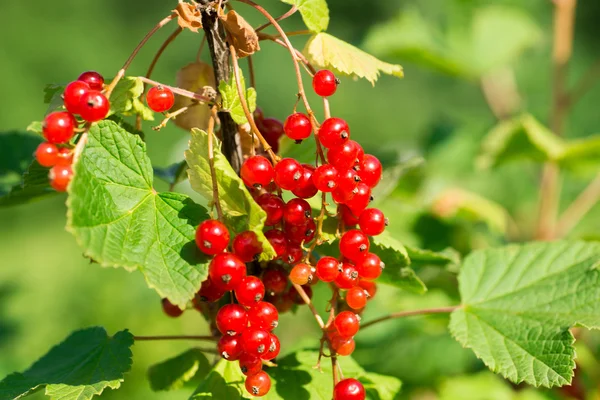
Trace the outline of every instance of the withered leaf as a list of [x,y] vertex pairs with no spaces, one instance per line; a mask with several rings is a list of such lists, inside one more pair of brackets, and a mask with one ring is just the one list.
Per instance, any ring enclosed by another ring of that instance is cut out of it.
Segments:
[[192,4],[183,2],[185,3],[178,3],[177,8],[173,11],[177,16],[179,26],[184,29],[188,29],[192,31],[197,33],[202,26],[201,19],[201,14],[199,10]]
[[260,48],[258,36],[251,25],[240,15],[233,10],[231,10],[221,18],[224,26],[230,36],[233,45],[237,52],[239,58],[246,57],[260,50]]
[[[177,72],[176,83],[178,87],[197,93],[202,93],[204,87],[216,87],[213,68],[209,64],[202,62],[196,62],[186,65]],[[194,128],[205,130],[207,129],[210,116],[210,110],[208,104],[197,104],[172,121],[180,128],[187,130]],[[177,95],[172,109],[176,110],[186,106],[190,106],[193,102],[190,98]]]

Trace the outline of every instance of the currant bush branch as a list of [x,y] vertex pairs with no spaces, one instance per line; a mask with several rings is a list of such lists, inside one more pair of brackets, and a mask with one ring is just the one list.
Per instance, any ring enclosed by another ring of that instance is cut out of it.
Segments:
[[176,14],[172,14],[159,22],[156,26],[152,28],[140,42],[133,51],[121,69],[120,69],[115,77],[111,82],[105,89],[105,96],[109,99],[112,92],[120,80],[125,76],[125,72],[137,55],[141,49],[147,42],[157,31],[168,23],[175,18]]
[[600,200],[600,172],[594,179],[572,203],[563,213],[559,219],[556,228],[556,237],[562,237],[569,233],[585,216]]
[[212,185],[213,197],[213,202],[217,211],[218,219],[223,222],[223,213],[220,202],[219,197],[219,191],[215,169],[214,164],[214,146],[213,142],[214,130],[217,118],[216,108],[214,105],[211,109],[211,115],[208,124],[208,154]]
[[153,130],[158,131],[165,127],[169,121],[186,112],[192,107],[200,104],[196,103],[189,106],[185,106],[172,112],[168,112],[165,114],[165,118],[162,120],[160,124],[152,128]]
[[406,311],[398,312],[387,315],[368,322],[361,325],[361,332],[366,328],[387,320],[407,317],[412,316],[438,314],[450,313],[460,308],[462,306],[448,306],[450,307],[445,307],[426,309]]
[[[287,12],[276,18],[274,19],[277,21],[281,21],[288,18],[294,14],[298,11],[297,5],[293,5]],[[268,22],[255,29],[255,32],[259,32],[263,30],[272,25],[272,22]]]
[[215,101],[216,93],[208,95],[206,94],[200,94],[196,93],[180,88],[167,85],[150,79],[139,75],[138,79],[147,84],[154,86],[160,86],[169,89],[174,93],[190,99],[196,100],[202,103],[211,103]]

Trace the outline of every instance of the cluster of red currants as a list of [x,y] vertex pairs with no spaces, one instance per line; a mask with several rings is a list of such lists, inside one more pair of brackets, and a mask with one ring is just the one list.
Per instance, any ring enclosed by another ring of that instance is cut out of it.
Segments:
[[[371,191],[381,179],[382,167],[377,158],[364,152],[361,146],[350,138],[350,128],[342,118],[325,119],[316,133],[320,145],[327,149],[326,162],[316,167],[288,158],[281,159],[274,165],[263,155],[249,156],[241,166],[240,176],[266,214],[265,236],[277,254],[277,259],[262,266],[255,262],[262,251],[262,245],[255,233],[250,230],[236,235],[230,243],[230,233],[224,224],[216,220],[208,220],[201,223],[196,234],[196,244],[202,252],[214,256],[209,267],[209,277],[202,285],[195,301],[214,302],[233,291],[237,302],[222,306],[216,316],[216,326],[223,336],[218,343],[218,351],[226,360],[239,362],[242,371],[246,376],[246,388],[253,396],[263,396],[270,390],[270,378],[262,369],[263,361],[273,360],[280,351],[279,339],[271,332],[277,325],[279,313],[288,311],[296,304],[303,304],[304,300],[290,283],[301,286],[308,299],[312,296],[311,286],[320,281],[330,283],[342,292],[345,300],[326,333],[333,355],[349,356],[355,349],[354,337],[359,329],[361,314],[369,299],[375,295],[376,285],[373,281],[381,275],[384,265],[378,256],[370,251],[370,237],[382,233],[388,222],[380,210],[368,207],[371,200]],[[317,223],[307,200],[320,192],[329,193],[337,205],[342,235],[339,242],[340,258],[325,256],[315,262],[312,254],[305,254],[306,245],[316,240]],[[284,134],[299,143],[313,134],[313,124],[307,115],[297,112],[289,116],[283,124],[273,118],[264,118],[259,110],[255,115],[257,125],[270,145],[277,149],[279,138]],[[354,379],[345,379],[336,384],[333,400],[360,400],[365,398],[364,386]],[[337,89],[337,81],[333,73],[324,69],[315,75],[313,85],[316,93],[324,97],[332,95]],[[281,195],[282,190],[290,191],[295,196],[286,202]],[[182,311],[171,309],[177,316]],[[169,313],[168,301],[165,310]]]
[[[63,104],[67,111],[56,111],[47,115],[43,121],[42,132],[46,141],[38,146],[35,156],[39,164],[50,169],[49,176],[51,186],[58,191],[66,191],[73,174],[72,168],[73,150],[71,141],[81,123],[90,123],[102,120],[107,116],[110,107],[108,99],[102,93],[104,79],[99,73],[92,71],[82,73],[77,80],[68,84],[63,93]],[[81,121],[76,118],[77,114]]]

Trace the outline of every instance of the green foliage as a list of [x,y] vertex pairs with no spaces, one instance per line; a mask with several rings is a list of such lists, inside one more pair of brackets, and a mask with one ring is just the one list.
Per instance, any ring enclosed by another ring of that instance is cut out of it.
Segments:
[[103,266],[123,267],[129,270],[139,269],[144,275],[149,286],[173,303],[183,307],[194,295],[207,275],[208,259],[197,251],[194,241],[196,225],[208,217],[206,210],[184,195],[176,193],[157,193],[152,186],[153,176],[150,161],[146,154],[146,146],[139,137],[124,130],[113,121],[104,121],[92,126],[89,132],[88,140],[74,168],[75,175],[69,189],[67,229],[73,234],[86,255]]
[[228,399],[232,400],[247,399],[252,399],[253,397],[249,395],[244,386],[245,377],[236,363],[221,359],[214,367],[198,387],[190,398],[190,400],[217,399]]
[[171,185],[175,185],[187,179],[187,165],[186,161],[180,161],[182,162],[174,163],[164,168],[158,167],[153,167],[154,176],[159,178]]
[[45,394],[53,399],[70,400],[89,400],[95,395],[101,395],[105,388],[118,389],[123,381],[124,374],[130,370],[132,361],[132,354],[130,348],[133,344],[133,336],[127,331],[121,331],[110,337],[103,328],[96,327],[82,330],[73,333],[63,342],[52,349],[23,373],[14,373],[0,382],[0,400],[9,400],[21,398],[45,387]]
[[149,368],[148,373],[148,377],[152,390],[157,391],[165,391],[178,389],[193,378],[204,378],[208,373],[211,368],[208,360],[199,348],[192,348],[177,356],[164,361]]
[[481,154],[478,159],[479,166],[485,168],[498,166],[511,161],[520,160],[529,160],[537,162],[553,161],[566,168],[572,168],[576,169],[588,165],[597,166],[600,153],[600,135],[590,136],[583,139],[566,140],[556,135],[530,115],[526,114],[507,121],[503,121],[493,128],[483,141]]
[[[235,78],[233,72],[228,82],[222,81],[219,84],[219,89],[222,99],[222,110],[227,111],[230,113],[234,121],[238,124],[248,123],[238,92]],[[242,88],[242,92],[246,94],[246,103],[250,112],[253,112],[256,108],[257,94],[255,88],[246,88],[244,76],[240,72],[240,85]]]
[[8,194],[0,197],[0,207],[13,206],[24,204],[59,194],[50,187],[48,176],[48,169],[41,166],[37,161],[33,161],[27,170],[23,175],[21,183],[13,186]]
[[333,70],[337,72],[338,74],[367,79],[373,86],[381,73],[387,74],[399,77],[404,77],[402,66],[386,63],[357,48],[346,42],[326,33],[322,32],[311,37],[307,43],[303,52],[308,59],[316,66]]
[[0,151],[2,152],[0,158],[0,196],[3,196],[10,192],[12,188],[20,183],[22,174],[27,171],[29,166],[33,160],[33,154],[36,148],[41,142],[40,138],[30,134],[15,131],[0,133]]
[[543,400],[549,398],[541,394],[530,388],[520,391],[513,390],[508,383],[504,381],[499,377],[488,372],[483,372],[470,376],[462,376],[446,379],[442,384],[439,391],[439,400],[453,400],[457,399],[466,400]]
[[541,38],[540,30],[530,16],[518,9],[499,5],[490,5],[476,10],[470,22],[470,27],[466,27],[463,20],[459,18],[447,18],[444,31],[430,24],[417,9],[407,9],[394,20],[373,29],[367,37],[366,46],[372,52],[386,56],[395,56],[449,74],[475,80],[494,69],[510,64],[516,60],[523,51],[538,43]]
[[573,336],[568,329],[577,324],[590,328],[600,328],[600,243],[559,242],[513,245],[501,248],[475,251],[464,260],[459,277],[462,308],[452,314],[450,325],[451,332],[463,346],[471,348],[480,359],[492,370],[517,383],[524,382],[537,386],[561,386],[570,383],[573,376],[574,360]]
[[326,0],[281,0],[282,2],[296,6],[301,14],[304,22],[308,29],[314,32],[319,32],[327,30],[329,23],[329,11]]
[[420,267],[433,265],[438,266],[450,266],[460,264],[460,257],[456,251],[449,248],[439,252],[417,248],[412,246],[405,246],[406,252],[411,262],[411,265]]
[[[220,150],[220,142],[214,137],[214,164],[221,207],[224,213],[224,221],[233,234],[249,230],[254,231],[263,245],[263,252],[259,259],[266,261],[275,257],[275,252],[264,236],[262,231],[266,220],[266,214],[254,200],[246,188],[242,180],[235,172]],[[189,167],[189,177],[192,188],[208,200],[213,201],[213,190],[208,151],[208,133],[198,129],[192,129],[189,149],[184,154]]]

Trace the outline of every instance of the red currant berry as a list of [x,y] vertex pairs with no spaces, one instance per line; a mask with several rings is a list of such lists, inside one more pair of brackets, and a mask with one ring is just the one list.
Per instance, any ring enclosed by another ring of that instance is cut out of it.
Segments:
[[235,336],[240,334],[248,327],[248,314],[243,306],[236,304],[227,304],[220,308],[215,318],[217,327],[220,332],[225,335]]
[[301,226],[305,226],[308,222],[311,217],[312,213],[312,209],[310,205],[306,200],[299,198],[294,198],[287,202],[284,207],[283,212],[283,218],[285,223],[291,225]]
[[208,279],[203,282],[200,289],[197,294],[200,301],[210,302],[214,302],[222,298],[225,292],[222,288],[214,283],[209,277]]
[[71,165],[73,160],[73,150],[69,148],[65,147],[63,147],[58,149],[58,156],[57,165]]
[[289,225],[285,225],[285,233],[289,242],[294,244],[298,244],[307,243],[313,240],[316,232],[316,224],[312,218],[308,220],[307,224],[303,226]]
[[246,377],[245,386],[246,390],[252,395],[257,397],[261,397],[265,395],[269,392],[271,385],[271,381],[269,376],[266,372],[262,371],[254,375]]
[[368,238],[364,233],[359,230],[353,229],[355,230],[350,230],[343,234],[342,239],[341,237],[339,247],[342,255],[352,261],[360,260],[364,255],[368,253],[370,245]]
[[102,90],[104,83],[104,79],[102,75],[97,72],[93,71],[88,71],[83,73],[79,76],[77,80],[87,83],[92,90]]
[[265,293],[265,289],[264,285],[260,279],[254,276],[245,276],[235,290],[235,294],[237,299],[240,304],[246,307],[250,307],[254,306],[260,302],[264,297]]
[[274,170],[270,161],[265,157],[257,155],[256,156],[252,156],[245,160],[241,167],[240,175],[246,186],[259,188],[268,186],[274,177]]
[[346,302],[350,308],[355,310],[359,310],[365,307],[368,299],[368,293],[362,288],[358,286],[350,289],[346,294]]
[[263,355],[260,356],[264,360],[272,360],[278,356],[280,351],[280,344],[279,340],[275,334],[271,333],[270,336],[270,344],[267,352]]
[[211,279],[217,286],[226,291],[234,290],[246,274],[246,265],[236,256],[230,253],[219,253],[214,257],[209,266],[209,275]]
[[294,113],[287,118],[284,125],[284,130],[286,135],[291,139],[299,142],[311,136],[312,128],[311,123],[309,119],[305,114],[301,113]]
[[302,172],[302,176],[299,181],[296,187],[292,189],[292,193],[297,197],[307,199],[312,197],[316,195],[318,191],[312,179],[312,176],[315,169],[313,166],[306,164],[302,164],[303,169]]
[[82,81],[75,81],[68,84],[65,89],[63,93],[63,98],[64,104],[66,108],[70,113],[75,114],[79,114],[80,110],[80,101],[82,96],[87,93],[91,89],[89,85]]
[[58,144],[67,142],[74,136],[74,130],[78,123],[70,112],[57,111],[47,115],[44,120],[42,130],[44,137],[49,143]]
[[310,283],[312,280],[312,267],[304,263],[299,263],[292,268],[289,278],[292,283],[296,284],[301,286]]
[[343,337],[348,338],[352,337],[358,333],[359,329],[359,317],[355,313],[348,311],[343,311],[336,316],[334,320],[334,325],[339,335]]
[[333,118],[329,118],[324,121],[321,126],[318,133],[318,137],[321,144],[328,149],[334,147],[343,145],[350,137],[350,133],[349,126],[344,119],[334,117]]
[[284,134],[284,127],[283,123],[279,120],[274,118],[264,118],[261,123],[263,130],[261,131],[266,140],[267,140],[271,146],[273,144],[268,140],[278,141]]
[[273,229],[268,231],[264,234],[267,239],[275,251],[278,258],[284,256],[287,250],[287,241],[285,235],[281,230],[277,229]]
[[366,234],[370,236],[375,236],[380,234],[384,231],[386,226],[388,225],[387,220],[382,212],[378,209],[373,208],[369,208],[364,210],[361,214],[359,218],[359,225],[361,230]]
[[275,306],[269,302],[261,301],[248,310],[248,319],[251,327],[255,329],[263,329],[268,331],[272,331],[274,329],[278,326],[278,312]]
[[164,112],[172,108],[174,104],[175,100],[175,96],[171,89],[161,86],[156,86],[149,89],[146,96],[146,100],[149,108],[156,112]]
[[273,226],[278,224],[282,220],[284,213],[283,211],[285,203],[280,197],[270,193],[266,193],[259,196],[256,200],[257,204],[266,212],[267,218],[265,222],[265,226]]
[[357,187],[360,182],[360,178],[357,173],[354,169],[348,169],[343,172],[339,174],[339,177],[337,183],[337,187],[333,194],[337,197],[336,201],[343,204],[351,199],[358,192]]
[[100,91],[90,90],[81,96],[79,107],[79,114],[86,122],[96,122],[104,119],[108,114],[110,107],[109,101]]
[[348,356],[352,354],[355,349],[355,342],[353,338],[344,338],[340,336],[336,331],[331,335],[330,342],[331,340],[331,345],[334,351],[340,356]]
[[345,290],[350,289],[357,286],[359,279],[359,275],[355,267],[351,264],[347,263],[343,263],[342,270],[336,278],[334,282],[339,288]]
[[166,299],[162,299],[162,306],[164,313],[170,317],[176,318],[182,315],[184,311],[177,306],[173,304],[167,299],[165,298]]
[[366,396],[366,392],[363,386],[358,380],[349,378],[350,379],[345,379],[337,383],[334,389],[334,393],[333,400],[365,400]]
[[326,282],[331,282],[335,280],[338,276],[342,270],[341,263],[336,259],[332,257],[326,256],[318,260],[316,267],[316,274],[321,281]]
[[358,286],[364,289],[368,294],[368,298],[369,300],[373,299],[377,292],[377,286],[375,282],[365,280],[361,279]]
[[230,361],[234,361],[238,360],[241,356],[243,351],[242,349],[241,336],[235,336],[223,335],[220,339],[217,345],[217,351],[225,360]]
[[280,268],[267,269],[264,273],[262,279],[263,283],[265,287],[266,293],[275,294],[280,294],[284,292],[287,288],[288,280],[286,273]]
[[330,148],[327,153],[327,159],[329,163],[336,167],[339,171],[343,171],[352,168],[357,161],[357,158],[359,153],[360,145],[356,142],[352,140],[348,140],[342,144],[342,145]]
[[264,114],[263,110],[259,107],[256,107],[255,111],[253,113],[253,117],[255,121],[257,124],[262,122],[264,118]]
[[301,247],[297,244],[288,242],[286,249],[286,251],[282,257],[285,263],[292,265],[298,262],[302,259],[303,255],[303,251]]
[[270,346],[270,333],[265,330],[251,328],[247,328],[241,335],[243,350],[245,352],[259,357],[267,352]]
[[351,198],[346,200],[345,204],[349,207],[353,214],[360,216],[363,211],[367,208],[369,204],[372,199],[371,193],[371,189],[364,183],[360,182],[355,189]]
[[262,246],[256,234],[252,231],[246,231],[237,235],[233,240],[232,245],[233,253],[240,258],[243,262],[250,262],[254,260],[259,256],[262,251]]
[[284,158],[278,162],[274,168],[274,179],[276,184],[280,187],[285,190],[292,190],[297,187],[298,184],[303,175],[303,167],[295,159],[289,158]]
[[35,153],[35,157],[37,161],[41,166],[46,167],[52,167],[58,163],[58,148],[54,144],[45,142],[40,144],[37,148]]
[[378,278],[381,274],[384,267],[384,264],[376,254],[372,253],[367,253],[361,258],[356,262],[356,268],[360,277],[367,280],[374,280]]
[[316,94],[322,97],[328,97],[334,94],[337,89],[338,81],[335,76],[331,71],[327,70],[321,70],[316,72],[313,78],[313,88]]
[[204,254],[213,255],[223,252],[229,244],[230,236],[228,229],[224,224],[217,220],[204,220],[199,226],[196,232],[195,240],[198,247]]
[[325,192],[332,192],[337,186],[338,182],[338,173],[337,169],[333,166],[329,164],[325,164],[318,167],[314,172],[312,176],[313,181],[318,190]]
[[251,376],[256,374],[262,371],[262,362],[261,358],[251,354],[247,353],[243,353],[239,358],[239,362],[240,368],[242,373],[247,376]]
[[342,219],[346,227],[350,227],[354,226],[359,223],[359,218],[357,218],[347,206],[342,204],[343,205],[339,205],[338,209]]
[[374,156],[369,154],[365,154],[362,159],[358,166],[358,174],[360,177],[362,182],[371,188],[375,187],[381,179],[382,173],[382,166],[379,160]]
[[51,168],[49,173],[50,185],[57,191],[61,192],[65,192],[73,176],[73,173],[71,165],[56,165]]

